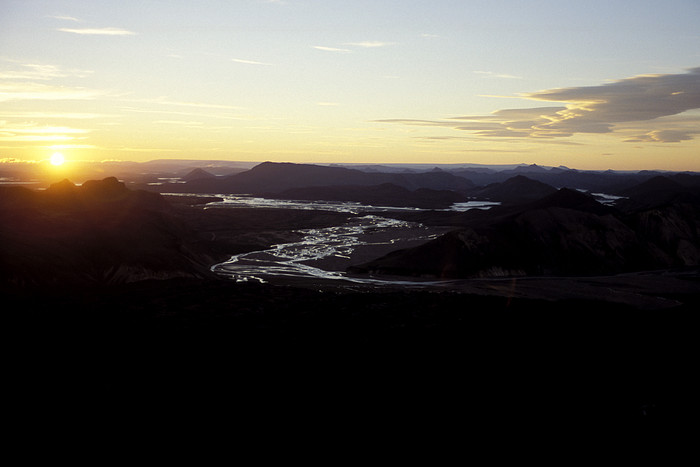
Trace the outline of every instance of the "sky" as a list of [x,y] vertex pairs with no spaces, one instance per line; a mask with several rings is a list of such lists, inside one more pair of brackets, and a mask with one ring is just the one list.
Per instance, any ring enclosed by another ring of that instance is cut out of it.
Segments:
[[58,151],[69,161],[184,159],[329,163],[532,164],[589,169],[651,169],[700,171],[700,0],[633,1],[403,0],[170,0],[72,1],[0,0],[0,161],[44,161]]

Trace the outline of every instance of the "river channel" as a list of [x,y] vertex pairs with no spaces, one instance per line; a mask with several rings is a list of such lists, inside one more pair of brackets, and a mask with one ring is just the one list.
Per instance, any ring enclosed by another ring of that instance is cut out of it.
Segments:
[[[257,207],[287,209],[324,210],[354,214],[344,224],[327,228],[298,230],[301,240],[275,245],[268,249],[235,255],[226,261],[212,266],[212,271],[240,282],[252,281],[277,283],[298,280],[335,281],[340,283],[374,285],[407,284],[428,286],[436,283],[428,281],[384,280],[348,276],[345,272],[347,267],[369,261],[394,250],[416,246],[435,238],[449,230],[443,227],[431,227],[418,223],[391,218],[391,212],[421,210],[416,208],[389,207],[365,205],[349,202],[302,201],[279,200],[242,196],[216,195],[225,199],[220,202],[210,203],[218,208],[253,208]],[[487,209],[499,203],[473,202],[458,203],[445,210],[462,211],[473,209]]]

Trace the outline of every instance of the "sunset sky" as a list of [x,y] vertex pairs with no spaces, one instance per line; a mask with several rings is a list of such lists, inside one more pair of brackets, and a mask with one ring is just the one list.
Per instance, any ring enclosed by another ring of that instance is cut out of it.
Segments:
[[700,0],[643,1],[389,0],[173,0],[71,1],[0,0],[0,160],[47,160],[58,151],[69,161],[114,159],[140,161],[167,158],[334,163],[530,163],[586,169],[659,169],[700,171]]

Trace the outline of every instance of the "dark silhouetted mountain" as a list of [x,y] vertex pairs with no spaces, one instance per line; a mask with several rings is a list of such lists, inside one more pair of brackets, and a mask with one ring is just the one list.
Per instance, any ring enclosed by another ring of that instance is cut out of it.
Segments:
[[466,228],[449,233],[416,248],[397,251],[371,262],[351,269],[351,273],[362,273],[456,278],[540,275],[603,275],[634,271],[693,265],[700,263],[700,209],[697,203],[684,203],[625,215],[613,209],[599,204],[588,196],[574,190],[562,189],[556,193],[536,202],[516,208],[500,208],[472,217]]
[[479,186],[486,186],[493,183],[501,183],[517,175],[525,175],[529,178],[552,186],[556,188],[567,187],[588,190],[594,192],[615,193],[652,178],[657,173],[644,172],[632,173],[609,171],[582,171],[561,167],[548,169],[538,166],[534,167],[525,166],[519,168],[497,171],[477,171],[473,169],[462,169],[450,171],[454,174],[470,180]]
[[189,181],[201,179],[209,179],[216,178],[216,176],[200,168],[195,168],[183,177],[182,176],[182,180]]
[[563,188],[545,197],[527,205],[527,209],[534,209],[563,208],[576,210],[600,215],[611,214],[615,212],[613,208],[601,204],[592,196],[577,190],[567,188]]
[[645,196],[651,193],[657,193],[678,192],[683,190],[683,186],[667,177],[663,176],[656,176],[648,180],[633,187],[620,191],[619,194],[623,196],[634,197],[641,196]]
[[466,197],[450,190],[435,190],[427,188],[422,188],[412,191],[400,186],[389,183],[379,185],[367,186],[331,186],[295,188],[274,195],[282,199],[311,200],[340,201],[349,201],[372,205],[381,206],[413,207],[431,209],[446,208],[457,202],[467,201]]
[[700,190],[700,175],[693,173],[679,173],[671,176],[671,178],[678,183],[684,186],[696,190],[694,191]]
[[181,277],[204,277],[209,275],[208,266],[212,261],[212,255],[201,244],[198,235],[171,214],[171,207],[160,195],[148,192],[127,190],[116,178],[111,177],[100,181],[89,181],[78,187],[66,180],[52,185],[44,191],[35,192],[19,187],[0,189],[0,210],[3,220],[0,230],[0,253],[2,257],[0,280],[3,286],[58,286],[62,284],[96,284],[130,282],[145,279]]
[[520,166],[514,169],[515,172],[522,173],[547,173],[548,169],[545,168],[537,165],[538,164],[530,164],[532,165]]
[[470,191],[470,195],[481,199],[485,199],[513,204],[527,202],[541,198],[557,191],[555,188],[542,182],[536,181],[522,175],[518,175],[509,179],[502,183],[495,183],[482,188]]
[[427,188],[443,190],[464,191],[474,186],[470,181],[458,176],[446,172],[402,173],[367,172],[341,167],[333,167],[305,164],[281,163],[264,162],[245,172],[215,179],[200,179],[177,185],[164,185],[157,188],[162,191],[205,193],[233,193],[264,194],[279,193],[294,188],[333,186],[366,186],[390,183],[412,190],[420,188]]
[[619,208],[626,211],[633,211],[686,201],[698,200],[698,190],[694,188],[682,184],[666,176],[656,176],[644,182],[619,192],[620,195],[627,198],[620,200],[615,204]]

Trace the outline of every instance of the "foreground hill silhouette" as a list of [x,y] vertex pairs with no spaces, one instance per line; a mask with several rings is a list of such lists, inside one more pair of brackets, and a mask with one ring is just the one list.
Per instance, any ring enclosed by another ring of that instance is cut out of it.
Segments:
[[[16,188],[0,188],[0,245],[4,322],[12,333],[8,401],[21,408],[23,420],[33,428],[38,419],[74,420],[86,415],[111,424],[120,419],[132,425],[145,413],[155,413],[166,422],[188,411],[207,412],[248,429],[269,430],[271,420],[288,430],[298,430],[299,419],[319,426],[333,435],[354,423],[384,439],[387,430],[421,436],[438,432],[461,440],[481,430],[492,434],[507,424],[520,434],[542,422],[571,435],[564,427],[603,429],[611,422],[639,423],[685,419],[688,407],[697,407],[697,394],[688,383],[693,375],[697,294],[668,292],[672,308],[657,312],[589,297],[578,300],[544,300],[504,294],[487,296],[457,292],[381,286],[367,290],[322,290],[312,281],[304,288],[235,282],[210,276],[207,267],[218,255],[233,248],[262,248],[309,226],[338,225],[348,214],[256,209],[208,209],[190,203],[216,199],[165,198],[157,194],[128,190],[113,177],[76,186],[66,180],[42,192]],[[675,227],[693,211],[689,206],[666,206],[662,217],[654,209],[629,218],[569,189],[531,205],[460,214],[462,225],[475,231],[482,225],[507,239],[518,237],[504,227],[560,239],[561,227],[576,228],[572,238],[585,245],[589,235],[603,242],[633,219],[654,235],[668,234],[665,248],[680,247]],[[552,229],[536,230],[526,222],[542,223]],[[210,247],[223,238],[224,250]],[[421,257],[430,264],[440,263],[429,256]],[[445,253],[432,250],[439,260]]]
[[[393,252],[374,261],[349,269],[353,273],[383,274],[450,278],[549,275],[605,275],[635,271],[699,265],[700,261],[700,204],[691,199],[680,202],[660,204],[651,209],[643,209],[630,213],[624,213],[601,205],[588,195],[569,189],[563,189],[538,201],[515,208],[494,208],[491,212],[461,216],[464,228],[449,233],[423,245],[411,249]],[[639,193],[648,192],[641,186]]]
[[4,221],[0,227],[2,266],[0,274],[3,283],[19,286],[54,285],[70,283],[88,284],[130,282],[152,278],[195,277],[201,278],[209,275],[208,266],[215,258],[201,243],[197,234],[173,215],[170,206],[159,194],[129,190],[113,176],[100,181],[88,181],[81,186],[76,186],[67,180],[51,185],[46,191],[32,191],[19,187],[4,188],[0,190],[0,213]]
[[155,279],[161,280],[181,277],[215,279],[209,269],[213,264],[228,259],[232,254],[269,248],[276,243],[294,241],[299,238],[298,229],[326,227],[343,223],[351,214],[309,210],[304,212],[275,209],[203,209],[205,203],[222,200],[216,197],[165,197],[157,193],[128,189],[113,176],[102,180],[89,180],[78,187],[66,179],[42,191],[36,191],[21,187],[0,187],[0,215],[4,221],[0,225],[0,286],[33,288],[71,284],[85,286],[106,285]]

